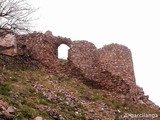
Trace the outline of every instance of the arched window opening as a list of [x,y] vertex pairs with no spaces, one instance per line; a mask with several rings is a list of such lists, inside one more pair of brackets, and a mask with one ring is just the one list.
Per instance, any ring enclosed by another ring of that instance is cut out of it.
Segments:
[[68,52],[69,48],[67,45],[63,44],[61,44],[58,48],[58,59],[62,59],[67,60],[68,56]]

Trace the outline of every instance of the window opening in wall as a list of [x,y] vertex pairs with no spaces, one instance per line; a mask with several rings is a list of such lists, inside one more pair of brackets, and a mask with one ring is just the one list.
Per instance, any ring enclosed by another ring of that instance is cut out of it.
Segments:
[[67,45],[63,44],[61,44],[58,48],[58,59],[62,59],[67,60],[68,56],[68,52],[69,48]]

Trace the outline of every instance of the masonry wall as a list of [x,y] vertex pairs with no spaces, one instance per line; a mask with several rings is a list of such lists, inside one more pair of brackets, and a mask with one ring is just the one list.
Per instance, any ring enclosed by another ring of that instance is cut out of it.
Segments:
[[106,71],[106,70],[110,72],[114,75],[121,76],[123,80],[131,81],[135,81],[135,79],[133,65],[131,52],[126,46],[117,44],[108,44],[110,45],[105,45],[105,46],[99,49],[98,48],[99,62],[100,66],[102,71]]
[[98,62],[97,51],[97,49],[93,43],[86,41],[82,40],[84,41],[73,41],[69,50],[69,54],[68,59],[70,62],[71,60],[73,64],[78,68],[80,68],[82,72],[87,78],[94,79],[94,78],[97,73],[96,70],[97,72],[97,67],[96,67]]
[[67,38],[65,38],[58,36],[57,37],[52,35],[53,34],[49,31],[48,30],[45,34],[41,33],[37,33],[35,32],[30,34],[22,35],[18,35],[16,36],[17,42],[18,53],[17,54],[23,58],[23,62],[26,64],[30,64],[43,71],[51,72],[52,73],[57,73],[58,71],[58,67],[57,69],[58,64],[57,59],[58,61],[58,49],[59,45],[64,44],[70,46],[71,42],[71,40]]
[[96,84],[98,84],[102,88],[112,92],[115,92],[123,94],[129,98],[130,99],[135,99],[136,94],[137,94],[135,78],[134,73],[132,58],[131,52],[127,47],[122,45],[116,44],[105,45],[103,48],[97,49],[94,44],[86,41],[73,41],[73,42],[69,51],[69,61],[73,61],[72,62],[75,66],[81,70],[84,75]]
[[[47,31],[45,34],[41,33],[37,33],[35,32],[30,34],[22,35],[16,35],[17,44],[17,55],[16,55],[21,62],[22,63],[43,71],[52,73],[53,74],[58,74],[63,72],[63,74],[70,74],[70,75],[74,74],[76,67],[79,73],[84,76],[86,80],[91,82],[98,86],[99,86],[103,89],[113,92],[121,94],[131,99],[136,99],[137,90],[132,59],[131,51],[125,46],[117,44],[106,45],[98,50],[93,43],[84,40],[80,41],[72,41],[68,38],[64,38],[59,36],[53,36],[51,32]],[[70,47],[68,54],[69,54],[68,59],[68,63],[65,64],[65,66],[60,64],[58,58],[58,48],[61,44],[65,44]],[[73,70],[72,70],[67,66],[72,66]]]
[[[114,76],[119,76],[129,87],[129,92],[128,90],[129,95],[128,98],[133,99],[131,98],[135,99],[137,95],[137,88],[135,78],[133,64],[131,51],[126,46],[117,44],[108,44],[110,45],[105,45],[105,46],[99,49],[98,48],[99,62],[99,68],[101,72],[109,72]],[[120,84],[119,88],[121,86]],[[125,89],[124,87],[123,89]]]

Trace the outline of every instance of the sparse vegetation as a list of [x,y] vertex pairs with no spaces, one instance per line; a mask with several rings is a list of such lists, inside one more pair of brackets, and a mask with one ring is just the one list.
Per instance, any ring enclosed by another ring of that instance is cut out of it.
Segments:
[[[42,116],[45,120],[56,119],[61,119],[62,117],[66,120],[72,119],[79,120],[85,120],[90,118],[94,118],[94,119],[98,118],[114,120],[114,119],[117,114],[111,111],[115,111],[118,110],[122,112],[119,114],[130,113],[155,113],[160,114],[159,112],[144,105],[140,104],[133,104],[128,101],[124,101],[120,100],[113,96],[107,95],[100,90],[91,88],[85,85],[81,82],[75,79],[70,78],[62,76],[58,76],[50,75],[37,71],[26,69],[28,70],[6,70],[0,70],[0,75],[5,75],[6,78],[0,77],[0,99],[7,102],[10,105],[16,107],[16,111],[13,119],[18,120],[29,119],[33,119],[37,116]],[[35,84],[43,85],[40,87],[35,89]],[[50,96],[52,98],[47,98]]]

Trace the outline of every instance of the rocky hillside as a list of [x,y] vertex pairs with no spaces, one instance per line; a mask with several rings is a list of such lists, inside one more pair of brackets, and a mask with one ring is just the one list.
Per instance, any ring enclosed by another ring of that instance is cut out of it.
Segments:
[[[113,44],[105,45],[101,48],[98,49],[93,43],[87,41],[81,40],[72,41],[71,39],[59,36],[54,36],[50,30],[45,33],[36,32],[22,35],[12,34],[8,34],[0,37],[0,120],[119,120],[136,118],[137,113],[139,115],[137,119],[141,118],[147,120],[149,120],[153,118],[158,120],[160,115],[160,108],[151,101],[150,101],[148,96],[144,94],[143,88],[137,86],[135,77],[131,51],[128,47],[118,44]],[[69,47],[67,60],[58,59],[58,48],[62,43]]]
[[[24,69],[20,68],[16,69],[11,67],[6,67],[4,66],[0,68],[0,120],[60,120],[123,120],[124,115],[131,114],[138,114],[143,113],[156,114],[160,116],[160,111],[156,109],[150,107],[145,104],[141,103],[134,103],[128,100],[124,99],[118,99],[116,94],[110,93],[105,90],[97,89],[99,88],[94,88],[85,84],[74,77],[67,77],[62,75],[58,75],[48,74],[37,70],[31,69]],[[61,60],[62,66],[67,61]],[[156,116],[155,120],[159,120],[160,118]],[[153,118],[147,118],[145,120],[149,120]]]

